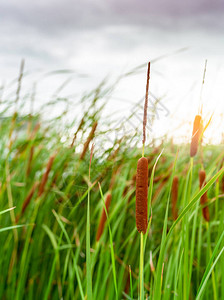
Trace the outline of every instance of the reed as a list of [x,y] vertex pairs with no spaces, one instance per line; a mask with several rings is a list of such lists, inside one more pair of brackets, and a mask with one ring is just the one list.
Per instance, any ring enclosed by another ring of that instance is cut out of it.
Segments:
[[90,133],[84,145],[83,150],[80,156],[80,159],[83,160],[87,151],[89,147],[89,145],[94,136],[98,123],[96,120],[93,125]]
[[[99,224],[96,236],[96,240],[99,241],[103,233],[103,232],[107,218],[106,211],[105,213],[105,209],[103,206],[103,208]],[[105,202],[105,206],[107,211],[107,215],[108,213],[111,202],[111,198],[112,199],[111,193],[109,193],[106,198]]]
[[178,198],[178,194],[179,178],[176,176],[174,176],[173,180],[171,193],[172,201],[172,214],[173,220],[176,220],[178,216],[177,204]]
[[202,119],[200,115],[196,115],[194,120],[192,136],[190,150],[190,156],[193,157],[197,154],[199,142],[199,140],[202,134],[203,128],[203,124]]
[[[202,213],[205,220],[205,221],[209,222],[210,218],[209,211],[207,204],[208,203],[207,192],[206,192],[201,196],[200,201],[200,202],[202,206]],[[199,183],[200,189],[203,188],[206,183],[206,172],[204,170],[200,170],[199,175]]]
[[71,142],[70,148],[72,148],[73,147],[77,137],[78,132],[82,129],[83,125],[84,125],[85,115],[84,115],[80,122],[80,123],[77,130],[76,131],[73,137],[72,144]]
[[18,223],[18,222],[21,217],[25,212],[26,209],[31,201],[34,194],[39,184],[39,182],[35,182],[31,189],[30,190],[28,194],[23,203],[20,215],[19,214],[16,218],[16,223]]
[[45,187],[49,176],[50,171],[51,171],[54,160],[56,156],[56,154],[55,154],[50,157],[48,162],[47,165],[45,172],[42,177],[39,188],[38,193],[38,197],[40,197],[44,192]]
[[31,146],[30,152],[29,155],[28,163],[26,173],[26,177],[29,177],[31,170],[31,166],[33,158],[34,152],[34,146]]

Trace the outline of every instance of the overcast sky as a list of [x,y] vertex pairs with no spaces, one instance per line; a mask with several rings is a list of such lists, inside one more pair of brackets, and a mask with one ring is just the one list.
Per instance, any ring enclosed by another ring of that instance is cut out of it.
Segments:
[[[203,91],[204,112],[205,118],[214,110],[216,122],[221,122],[220,114],[224,112],[223,96],[224,92],[224,1],[198,0],[181,1],[177,0],[164,1],[116,0],[79,0],[75,1],[67,0],[61,1],[57,0],[21,1],[2,0],[0,6],[0,78],[5,84],[17,76],[21,58],[25,59],[25,68],[32,76],[26,79],[27,86],[43,74],[53,70],[64,69],[74,70],[76,75],[74,80],[68,87],[68,91],[76,94],[87,91],[97,85],[106,76],[113,78],[130,69],[162,55],[171,54],[182,48],[187,48],[186,50],[170,56],[152,64],[150,89],[158,97],[165,96],[163,102],[169,111],[169,117],[161,116],[156,125],[160,133],[176,128],[184,120],[190,123],[197,110],[205,58],[208,62],[205,85]],[[107,106],[119,109],[121,116],[127,109],[127,99],[132,103],[139,100],[145,93],[145,71],[140,74],[123,80],[115,92],[114,97]],[[62,78],[51,77],[38,91],[40,99],[46,93],[53,91]],[[190,125],[186,123],[184,135],[188,135]],[[213,135],[214,127],[208,134],[208,138]],[[222,135],[219,131],[218,139]]]

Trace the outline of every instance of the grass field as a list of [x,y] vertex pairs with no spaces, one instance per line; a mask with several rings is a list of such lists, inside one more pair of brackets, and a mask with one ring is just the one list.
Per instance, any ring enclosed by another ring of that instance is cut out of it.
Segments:
[[[97,104],[99,91],[88,96],[89,106],[84,114],[62,130],[60,117],[50,121],[44,121],[41,114],[30,114],[8,113],[14,103],[6,102],[1,114],[0,129],[0,226],[0,299],[120,299],[138,299],[140,282],[140,235],[136,229],[135,210],[135,186],[137,161],[142,156],[142,149],[137,146],[141,138],[141,133],[116,139],[111,147],[104,147],[105,136],[115,129],[105,128],[100,120],[101,110]],[[145,156],[148,160],[149,172],[149,202],[148,206],[149,224],[148,231],[142,240],[144,255],[144,299],[224,299],[224,258],[222,254],[224,249],[224,186],[223,173],[224,145],[202,145],[194,158],[190,158],[190,145],[174,145],[171,140],[164,139],[162,143],[154,142],[145,145]],[[178,177],[177,217],[172,212],[172,185],[174,176]],[[207,190],[209,222],[203,218],[200,198]],[[98,228],[106,199],[111,198],[111,203],[106,202],[107,211],[102,218],[106,221],[100,235]],[[206,184],[200,191],[199,184],[199,172],[203,168],[206,173]],[[90,152],[93,142],[92,157],[90,166]],[[16,96],[16,104],[21,100]],[[72,130],[73,136],[68,135]]]

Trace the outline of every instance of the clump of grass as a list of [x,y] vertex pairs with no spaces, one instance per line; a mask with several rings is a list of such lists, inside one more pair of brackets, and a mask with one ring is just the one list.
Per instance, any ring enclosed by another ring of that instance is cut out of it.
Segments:
[[[135,222],[135,213],[136,199],[134,195],[136,180],[135,174],[136,162],[139,158],[139,148],[131,144],[132,138],[125,136],[115,141],[112,147],[107,149],[104,144],[107,131],[99,129],[97,143],[100,154],[95,155],[91,171],[91,179],[88,175],[90,164],[80,163],[80,155],[70,147],[72,142],[70,134],[74,129],[74,123],[80,131],[91,130],[88,126],[90,120],[98,120],[97,106],[87,109],[84,117],[80,116],[65,128],[61,126],[61,117],[44,123],[40,115],[22,116],[20,110],[26,102],[21,98],[17,106],[18,113],[14,119],[11,143],[8,149],[12,118],[0,111],[1,121],[0,142],[0,239],[2,247],[0,249],[0,299],[83,299],[94,299],[100,300],[149,298],[154,300],[183,299],[224,299],[224,280],[221,275],[224,267],[223,249],[224,214],[223,195],[219,184],[214,188],[214,182],[220,183],[223,173],[223,169],[216,173],[220,166],[220,157],[223,157],[223,145],[205,145],[203,149],[204,159],[195,159],[193,168],[193,158],[189,169],[189,145],[178,145],[180,154],[173,164],[173,145],[168,139],[151,151],[147,150],[149,175],[148,180],[148,222],[146,234],[138,233]],[[198,218],[201,196],[208,190],[220,200],[215,202],[217,212],[214,222],[203,224],[203,218]],[[104,231],[104,238],[101,243],[91,243],[96,240],[97,229],[95,225],[101,203],[98,202],[101,196],[107,218],[108,231]],[[179,208],[177,220],[171,222],[172,213],[169,202],[174,174],[179,174],[178,199]],[[47,168],[43,169],[43,165],[55,151],[59,153],[54,161],[40,197],[32,201],[38,192],[38,180],[42,181]],[[211,179],[198,190],[198,169],[202,161]],[[113,208],[108,216],[101,187],[95,184],[100,180],[103,190],[113,193]],[[7,207],[15,205],[15,214],[24,225],[14,225],[14,218],[2,213],[11,209]],[[96,103],[96,95],[102,94],[99,86],[98,91],[94,91],[81,100],[86,104],[91,97]],[[36,148],[31,160],[29,176],[25,175],[32,145]],[[157,162],[156,177],[154,177],[156,154],[160,153],[165,146],[163,158]],[[73,144],[74,148],[79,147],[82,141],[76,134]],[[40,120],[42,124],[38,134],[33,134],[35,126]],[[128,268],[130,277],[130,288],[125,290]],[[99,123],[109,127],[102,113]],[[6,112],[11,111],[7,99],[3,99],[7,107]],[[156,196],[156,202],[151,201],[152,195]],[[37,184],[34,194],[31,189]],[[140,248],[136,241],[140,239]],[[15,229],[18,235],[14,238]],[[54,103],[58,105],[58,97]]]

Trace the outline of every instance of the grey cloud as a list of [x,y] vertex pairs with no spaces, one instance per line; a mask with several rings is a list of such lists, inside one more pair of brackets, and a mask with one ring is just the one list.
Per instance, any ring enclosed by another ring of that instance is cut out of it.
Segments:
[[224,2],[220,0],[215,1],[205,0],[192,0],[188,1],[170,0],[171,1],[163,0],[157,1],[151,0],[147,1],[139,0],[110,0],[106,1],[100,0],[85,0],[43,1],[35,1],[21,0],[17,2],[10,0],[1,3],[0,14],[1,22],[16,24],[26,27],[30,27],[47,34],[53,34],[62,33],[67,30],[82,30],[109,25],[121,24],[134,25],[150,25],[154,24],[163,25],[175,25],[175,20],[179,20],[180,24],[182,19],[189,17],[196,17],[199,15],[206,15],[206,18],[199,18],[197,22],[202,22],[202,25],[216,26],[220,26],[221,22],[221,18],[214,18],[215,14],[220,14],[224,12]]

